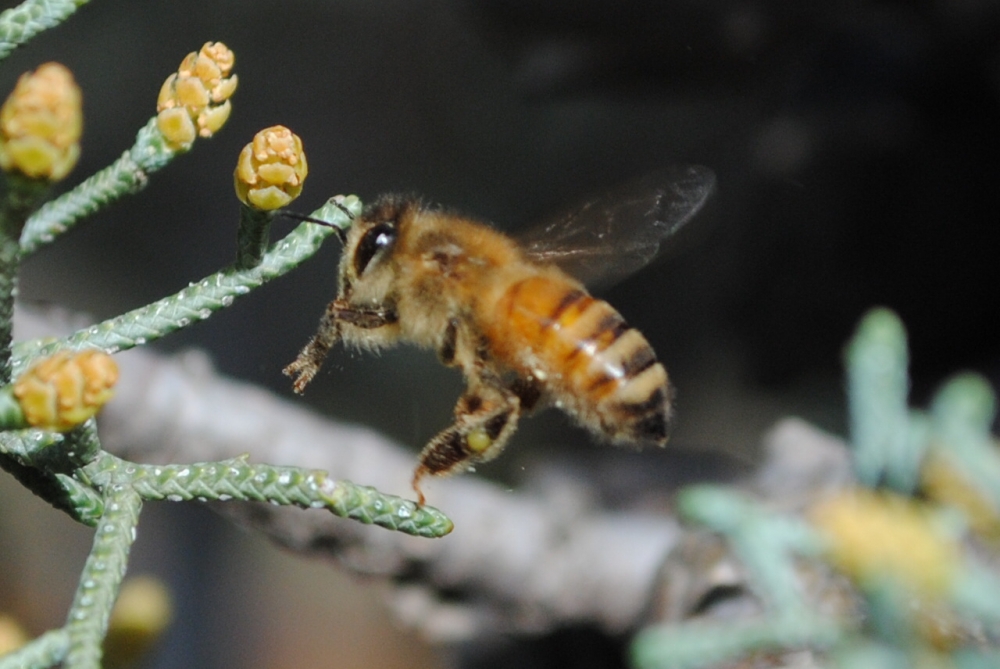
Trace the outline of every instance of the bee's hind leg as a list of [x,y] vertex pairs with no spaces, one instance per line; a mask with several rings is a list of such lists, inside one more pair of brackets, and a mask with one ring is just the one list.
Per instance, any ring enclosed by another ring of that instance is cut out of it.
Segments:
[[424,504],[425,498],[420,487],[421,480],[427,476],[445,476],[463,471],[473,464],[493,459],[499,454],[516,429],[521,410],[519,397],[506,389],[482,385],[462,395],[455,408],[455,420],[452,425],[439,433],[428,442],[419,456],[419,464],[414,473],[412,483],[420,504]]

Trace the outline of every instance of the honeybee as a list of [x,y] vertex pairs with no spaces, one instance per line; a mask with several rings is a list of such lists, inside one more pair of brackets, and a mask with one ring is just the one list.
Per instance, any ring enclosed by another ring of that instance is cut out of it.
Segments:
[[452,474],[497,456],[513,435],[521,415],[546,406],[558,407],[595,435],[615,444],[666,444],[671,426],[673,393],[666,372],[647,340],[608,303],[589,294],[581,280],[599,283],[619,279],[649,262],[657,253],[661,242],[697,213],[715,186],[715,175],[704,167],[684,167],[653,175],[605,197],[589,201],[570,214],[513,239],[482,222],[426,205],[412,196],[384,195],[369,205],[341,236],[345,247],[340,261],[338,296],[324,311],[317,333],[283,372],[293,379],[293,391],[301,394],[320,368],[331,347],[340,342],[371,350],[406,342],[436,350],[443,364],[461,369],[468,387],[455,406],[453,423],[430,440],[421,451],[411,483],[421,505],[425,501],[420,482],[426,477]]

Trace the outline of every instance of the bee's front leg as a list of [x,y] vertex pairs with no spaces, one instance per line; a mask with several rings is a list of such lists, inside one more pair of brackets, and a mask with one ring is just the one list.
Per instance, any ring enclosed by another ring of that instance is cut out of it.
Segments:
[[293,391],[300,395],[320,369],[329,351],[341,339],[341,325],[345,323],[366,329],[372,329],[395,323],[398,319],[395,310],[386,308],[380,309],[370,308],[366,309],[350,304],[344,300],[337,299],[330,303],[322,316],[318,330],[314,336],[300,352],[295,361],[283,369],[283,373],[293,379]]
[[460,399],[455,408],[455,421],[451,426],[439,433],[429,441],[420,454],[419,464],[414,473],[412,483],[420,505],[424,504],[425,498],[420,487],[421,480],[427,476],[444,476],[462,471],[473,464],[492,459],[498,455],[516,429],[521,410],[519,397],[505,388],[482,385],[468,391]]

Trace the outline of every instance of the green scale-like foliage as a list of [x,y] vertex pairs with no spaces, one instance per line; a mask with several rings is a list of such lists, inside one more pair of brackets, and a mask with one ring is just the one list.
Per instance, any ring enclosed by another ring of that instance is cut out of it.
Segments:
[[[632,662],[637,669],[692,669],[714,666],[758,653],[775,654],[808,647],[833,669],[903,669],[920,664],[975,669],[1000,666],[1000,654],[988,643],[957,644],[944,653],[922,638],[912,619],[921,595],[903,590],[885,574],[870,583],[858,583],[858,596],[867,612],[864,620],[840,618],[811,608],[802,596],[801,560],[823,560],[826,537],[806,519],[784,515],[727,488],[703,486],[682,491],[677,507],[685,519],[725,536],[750,575],[748,580],[764,606],[764,615],[749,621],[665,625],[648,628],[637,635],[632,647]],[[989,431],[995,417],[996,397],[984,378],[964,373],[945,383],[935,397],[930,414],[908,408],[908,355],[905,330],[899,318],[887,309],[874,309],[863,319],[845,352],[848,398],[855,470],[859,483],[889,491],[899,500],[918,491],[923,463],[931,455],[949,463],[992,504],[994,516],[1000,511],[1000,457]],[[1000,627],[1000,577],[972,550],[951,566],[954,576],[938,602],[972,629],[983,628],[992,639]],[[960,509],[936,508],[942,522]],[[869,537],[872,544],[891,539]]]
[[[154,118],[138,131],[134,144],[116,161],[56,199],[43,204],[49,183],[6,174],[0,207],[0,439],[0,466],[33,492],[82,523],[95,528],[94,542],[64,627],[43,634],[24,647],[0,659],[0,669],[52,667],[57,664],[73,669],[97,669],[112,608],[123,578],[144,501],[260,502],[324,510],[340,517],[420,537],[440,537],[452,531],[452,522],[439,511],[368,487],[331,479],[324,471],[250,463],[245,456],[209,463],[152,465],[134,464],[103,451],[92,419],[65,434],[30,427],[11,383],[38,359],[65,350],[97,349],[111,354],[148,343],[207,318],[268,281],[288,273],[313,255],[336,228],[346,229],[362,209],[356,196],[333,198],[311,216],[327,225],[305,222],[274,244],[269,242],[271,214],[240,208],[235,263],[151,304],[82,329],[66,337],[11,343],[10,333],[19,261],[122,197],[140,192],[153,175],[191,147],[175,148],[162,135]],[[30,0],[0,14],[0,59],[38,33],[67,19],[83,1]]]

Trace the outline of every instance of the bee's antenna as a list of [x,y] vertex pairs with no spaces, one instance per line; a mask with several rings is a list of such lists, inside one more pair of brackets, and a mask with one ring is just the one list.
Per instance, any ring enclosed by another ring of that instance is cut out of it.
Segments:
[[[323,220],[295,212],[287,211],[281,211],[280,215],[291,219],[318,224],[333,229],[342,243],[346,243],[346,231],[339,226],[335,225]],[[337,207],[347,215],[352,221],[354,217],[349,210],[337,202],[333,202]]]

